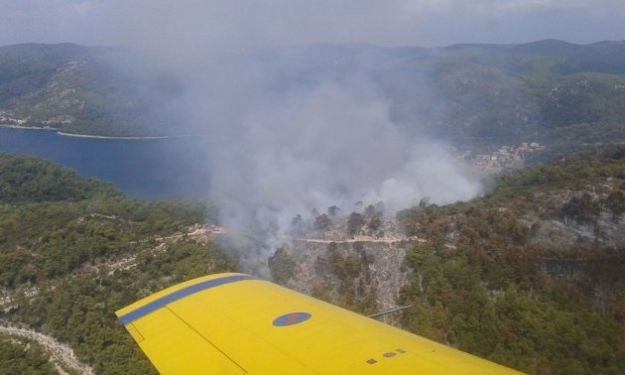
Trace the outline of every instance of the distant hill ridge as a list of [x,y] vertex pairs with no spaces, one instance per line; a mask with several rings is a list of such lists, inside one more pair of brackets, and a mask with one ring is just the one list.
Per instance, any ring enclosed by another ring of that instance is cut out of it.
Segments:
[[36,44],[24,44],[0,47],[0,124],[56,128],[62,131],[78,134],[119,136],[138,136],[159,135],[165,132],[161,124],[168,120],[161,109],[172,99],[176,89],[174,83],[162,72],[156,71],[144,56],[133,50],[117,47],[90,47],[65,43],[56,45]]
[[[376,89],[389,100],[392,118],[410,133],[426,133],[462,144],[475,139],[494,145],[549,138],[552,129],[585,124],[625,124],[625,47],[625,41],[605,41],[583,45],[554,40],[544,40],[525,44],[463,44],[434,48],[408,47],[381,47],[364,44],[323,44],[299,46],[258,53],[248,58],[256,67],[266,67],[266,77],[271,89],[285,92],[326,81],[349,82],[363,76],[369,77]],[[146,56],[127,48],[109,47],[90,47],[65,43],[56,45],[25,44],[0,47],[0,125],[49,126],[71,133],[126,136],[156,136],[178,133],[186,120],[174,103],[185,93],[184,84],[170,72],[157,70]]]

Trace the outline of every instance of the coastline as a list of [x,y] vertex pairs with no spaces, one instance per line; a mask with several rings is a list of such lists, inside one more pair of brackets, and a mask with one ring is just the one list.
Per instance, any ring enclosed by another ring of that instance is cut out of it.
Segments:
[[0,124],[0,128],[3,128],[19,130],[46,131],[55,132],[58,136],[68,137],[92,139],[115,140],[160,140],[191,137],[204,137],[208,135],[201,135],[185,134],[165,136],[107,136],[71,133],[61,131],[57,128],[49,127],[29,126],[6,124]]
[[55,132],[58,136],[79,138],[96,139],[121,140],[159,140],[176,138],[187,137],[191,137],[192,135],[159,136],[105,136],[62,132],[57,128],[49,127],[27,126],[7,124],[0,124],[0,128],[19,130],[44,131]]
[[58,131],[55,133],[60,136],[79,138],[99,139],[122,140],[158,140],[175,138],[181,136],[147,136],[143,137],[137,136],[104,136],[81,134],[69,133]]
[[0,124],[0,128],[16,129],[21,130],[26,130],[47,131],[54,131],[58,132],[58,128],[48,127],[27,126],[18,125],[4,124]]

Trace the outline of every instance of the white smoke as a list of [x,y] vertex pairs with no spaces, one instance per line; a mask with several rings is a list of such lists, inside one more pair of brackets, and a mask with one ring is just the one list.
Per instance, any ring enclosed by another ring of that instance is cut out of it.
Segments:
[[473,198],[481,192],[480,180],[446,150],[444,145],[422,138],[406,137],[390,119],[388,104],[364,85],[357,88],[333,83],[324,83],[306,90],[289,93],[279,100],[265,101],[262,107],[248,114],[236,128],[236,141],[225,143],[213,150],[217,164],[213,171],[212,195],[217,202],[228,203],[224,219],[232,225],[248,224],[248,219],[259,219],[250,213],[261,213],[262,220],[274,222],[278,230],[287,228],[293,216],[316,210],[321,213],[334,204],[345,211],[353,208],[355,202],[361,201],[368,205],[382,201],[389,212],[407,208],[427,197],[433,203],[442,204]]
[[[340,6],[336,2],[274,1],[268,7],[233,1],[208,1],[188,0],[172,4],[163,1],[135,2],[108,8],[109,17],[120,32],[119,36],[150,50],[156,55],[155,64],[173,71],[184,83],[184,94],[173,104],[183,122],[194,124],[196,132],[210,136],[206,146],[211,157],[211,191],[207,193],[221,208],[223,222],[232,230],[260,229],[269,238],[279,237],[287,229],[294,215],[325,211],[329,206],[338,206],[348,214],[359,200],[365,205],[383,202],[389,213],[412,206],[425,197],[437,205],[469,199],[481,193],[480,180],[446,150],[445,146],[407,128],[417,129],[418,124],[397,124],[391,115],[391,104],[372,76],[370,66],[379,66],[378,50],[349,56],[359,48],[307,47],[289,48],[285,46],[327,39],[333,42],[358,38],[352,30],[368,29],[376,33],[380,30],[376,14],[382,12],[396,14],[404,4],[403,0],[388,2],[367,1],[365,5],[353,1]],[[325,68],[333,66],[335,59],[339,64],[354,60],[353,68],[325,75]]]

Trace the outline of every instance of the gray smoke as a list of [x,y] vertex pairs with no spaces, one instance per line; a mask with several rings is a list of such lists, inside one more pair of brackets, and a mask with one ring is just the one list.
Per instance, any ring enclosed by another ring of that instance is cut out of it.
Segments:
[[239,221],[248,215],[251,207],[275,213],[281,228],[295,215],[315,209],[322,212],[333,204],[348,210],[359,200],[371,205],[381,200],[390,212],[410,207],[425,197],[438,204],[470,199],[480,193],[481,188],[477,178],[469,173],[467,168],[449,154],[444,145],[421,138],[407,138],[390,119],[388,106],[383,99],[361,87],[360,89],[332,83],[324,83],[304,91],[290,93],[279,101],[268,102],[256,111],[249,112],[236,129],[236,139],[214,150],[216,159],[221,164],[214,169],[213,195],[218,202],[227,202],[236,209],[225,217],[234,217]]
[[[221,206],[222,219],[231,231],[260,228],[269,239],[278,237],[285,232],[294,216],[316,210],[321,213],[334,204],[348,214],[359,200],[366,205],[383,202],[389,214],[414,205],[425,198],[438,205],[470,199],[483,191],[478,177],[450,153],[443,142],[433,140],[413,129],[420,124],[400,123],[392,117],[391,104],[376,83],[368,66],[379,62],[374,55],[360,55],[352,66],[338,74],[326,74],[321,67],[343,57],[329,46],[289,47],[284,45],[315,40],[338,30],[316,27],[302,31],[313,22],[323,22],[324,3],[298,2],[303,10],[280,0],[255,14],[241,3],[217,1],[201,2],[190,1],[187,5],[177,4],[175,10],[158,1],[133,23],[123,17],[118,19],[121,30],[153,53],[155,64],[172,71],[184,82],[184,93],[173,104],[185,124],[193,124],[194,132],[210,135],[206,146],[211,160],[211,199]],[[122,14],[136,14],[137,9],[129,4]],[[345,27],[356,20],[347,17]],[[353,11],[353,5],[340,11]],[[370,7],[380,2],[366,2]]]
[[244,62],[230,60],[216,75],[208,74],[193,83],[185,101],[186,112],[193,115],[193,122],[201,125],[199,131],[209,134],[213,140],[208,147],[213,162],[211,198],[222,206],[222,218],[231,230],[258,226],[276,236],[284,233],[295,215],[308,213],[314,210],[322,212],[334,204],[349,214],[359,200],[366,205],[383,202],[389,214],[414,205],[426,197],[433,203],[442,204],[473,198],[482,191],[478,177],[448,152],[446,145],[425,136],[408,136],[403,123],[401,127],[391,119],[390,104],[364,71],[350,74],[351,78],[286,81],[277,73],[289,68],[291,62],[281,59],[279,64],[260,62],[254,57],[246,57]]

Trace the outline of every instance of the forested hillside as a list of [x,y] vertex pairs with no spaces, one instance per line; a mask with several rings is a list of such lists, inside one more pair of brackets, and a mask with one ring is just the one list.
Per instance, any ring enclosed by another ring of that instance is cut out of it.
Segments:
[[410,283],[402,291],[402,303],[413,306],[403,314],[402,325],[411,330],[471,352],[531,373],[570,374],[606,373],[616,374],[625,372],[625,236],[625,149],[617,148],[601,154],[587,154],[562,162],[501,177],[494,192],[484,199],[444,207],[424,206],[399,213],[399,219],[407,232],[430,240],[411,249],[406,256],[406,263],[413,271]]
[[[153,368],[114,316],[115,310],[151,293],[178,282],[206,274],[234,269],[234,262],[216,245],[196,241],[186,235],[190,226],[215,219],[214,210],[207,206],[192,202],[152,202],[128,200],[107,184],[81,179],[75,173],[43,161],[30,158],[0,156],[0,259],[0,319],[13,325],[26,327],[51,336],[70,345],[80,360],[93,367],[97,374],[154,374]],[[11,353],[21,353],[21,344],[0,336],[0,358],[11,357],[11,362],[1,362],[0,370],[48,374],[51,370],[46,354],[35,346],[17,357]]]
[[[306,86],[326,81],[349,84],[367,76],[389,102],[392,117],[409,133],[434,135],[463,147],[485,148],[524,141],[554,144],[569,134],[568,127],[585,124],[585,128],[576,127],[573,132],[592,136],[594,126],[599,125],[622,129],[625,118],[622,104],[625,99],[625,42],[604,42],[586,45],[577,45],[554,40],[547,40],[525,44],[497,45],[476,44],[459,45],[442,48],[383,48],[367,45],[328,45],[299,47],[264,56],[270,66],[275,65],[285,68],[277,80],[285,85]],[[623,136],[616,138],[603,138],[602,142],[624,142]]]
[[[317,258],[310,263],[323,279],[309,281],[315,295],[367,314],[377,312],[377,299],[410,307],[398,315],[397,323],[408,330],[527,372],[537,374],[623,373],[625,361],[625,253],[625,148],[614,148],[599,154],[586,154],[548,165],[500,176],[492,193],[474,201],[441,207],[425,203],[400,213],[396,219],[407,237],[394,239],[392,233],[380,234],[387,224],[374,208],[350,217],[343,229],[352,237],[366,227],[372,239],[390,234],[392,239],[367,242],[337,240],[310,242],[305,245]],[[217,244],[195,239],[190,233],[194,225],[215,219],[212,207],[190,202],[151,202],[128,200],[108,185],[81,179],[70,171],[37,159],[0,156],[2,192],[10,192],[0,206],[0,322],[49,335],[72,348],[79,360],[99,374],[154,374],[154,369],[114,316],[115,310],[164,287],[204,274],[237,270],[236,260]],[[46,351],[34,343],[25,351],[29,341],[8,339],[0,335],[0,357],[13,359],[0,365],[0,370],[45,373],[53,371]],[[308,261],[303,253],[291,258],[281,249],[269,262],[277,281],[285,283],[297,277],[298,268]],[[374,287],[386,282],[378,276],[389,271],[392,282],[385,288],[397,288],[399,299],[391,302],[392,294],[380,296]],[[315,231],[331,229],[330,215],[315,222]],[[412,243],[400,260],[392,258],[396,245]],[[338,290],[327,289],[336,278]]]
[[124,136],[150,136],[171,133],[173,111],[168,111],[168,103],[179,94],[180,89],[175,81],[167,74],[156,69],[146,56],[136,51],[120,48],[82,46],[71,44],[45,45],[41,44],[23,44],[11,46],[0,47],[0,124],[15,126],[49,127],[65,132],[80,134]]
[[395,219],[383,216],[383,207],[368,206],[362,211],[337,215],[335,208],[299,224],[294,240],[278,249],[269,260],[269,266],[276,281],[363,314],[390,311],[383,319],[413,332],[531,374],[620,374],[625,372],[625,203],[625,148],[621,146],[565,158],[555,163],[499,175],[487,195],[468,202],[439,206],[423,201],[416,207],[399,212]]
[[121,196],[112,185],[92,180],[86,180],[79,177],[77,173],[69,169],[60,167],[33,157],[19,157],[0,154],[0,203],[9,204],[62,201],[66,200],[77,201],[97,196],[110,197]]

